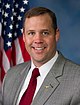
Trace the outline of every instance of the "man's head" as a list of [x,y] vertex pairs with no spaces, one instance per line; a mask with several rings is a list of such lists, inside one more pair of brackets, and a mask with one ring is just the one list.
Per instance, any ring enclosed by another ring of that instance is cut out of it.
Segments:
[[54,29],[55,31],[57,28],[57,21],[55,13],[48,9],[49,8],[39,7],[35,7],[37,8],[33,8],[29,10],[29,11],[25,13],[23,21],[23,30],[25,27],[25,22],[26,18],[30,18],[36,16],[47,14],[49,15],[52,21],[52,26]]
[[23,39],[24,40],[26,49],[30,55],[32,60],[33,60],[34,64],[39,67],[40,66],[47,62],[48,61],[55,55],[56,51],[56,44],[59,38],[59,29],[57,27],[56,17],[55,14],[48,9],[41,7],[36,7],[38,8],[34,8],[30,10],[25,14],[24,21]]

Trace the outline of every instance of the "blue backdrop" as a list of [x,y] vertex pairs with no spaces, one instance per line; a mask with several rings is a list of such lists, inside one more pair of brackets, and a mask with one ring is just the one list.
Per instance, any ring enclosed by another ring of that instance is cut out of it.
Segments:
[[58,48],[63,54],[63,55],[76,63],[80,64],[80,0],[30,0],[29,5],[30,3],[30,8],[38,6],[43,6],[48,8],[55,12],[57,17],[58,25],[58,26],[60,30],[60,39],[58,44]]

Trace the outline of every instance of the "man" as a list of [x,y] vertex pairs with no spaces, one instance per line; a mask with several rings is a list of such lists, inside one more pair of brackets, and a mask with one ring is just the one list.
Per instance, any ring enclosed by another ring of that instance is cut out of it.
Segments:
[[[67,59],[58,51],[57,50],[56,45],[59,39],[60,34],[58,29],[57,24],[55,13],[48,9],[43,7],[38,7],[30,10],[25,14],[23,22],[23,39],[25,43],[26,50],[27,50],[31,57],[31,61],[18,65],[10,69],[5,77],[3,85],[3,94],[2,99],[3,105],[21,105],[21,101],[24,93],[26,93],[26,89],[28,88],[28,84],[29,84],[32,72],[35,67],[39,68],[40,77],[39,75],[37,78],[37,84],[36,89],[31,102],[31,105],[80,105],[80,66],[77,65],[71,61]],[[26,98],[27,101],[30,97],[30,93]],[[29,105],[26,101],[26,104],[24,105]],[[33,86],[34,85],[30,86],[33,87]]]

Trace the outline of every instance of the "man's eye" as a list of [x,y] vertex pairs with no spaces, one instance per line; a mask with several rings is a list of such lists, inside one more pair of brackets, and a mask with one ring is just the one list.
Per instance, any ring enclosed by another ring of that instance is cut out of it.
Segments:
[[45,36],[50,34],[48,33],[50,32],[45,31],[44,33],[43,31],[43,35],[45,35]]
[[36,33],[34,32],[28,32],[28,35],[34,35]]

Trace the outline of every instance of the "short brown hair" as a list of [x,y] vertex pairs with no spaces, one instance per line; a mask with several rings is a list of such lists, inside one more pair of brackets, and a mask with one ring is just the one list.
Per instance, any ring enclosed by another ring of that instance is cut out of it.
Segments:
[[52,26],[54,29],[55,31],[57,28],[57,21],[55,13],[48,9],[49,8],[41,7],[37,7],[33,8],[27,11],[24,16],[23,21],[23,29],[24,27],[24,26],[26,18],[28,18],[41,15],[48,13],[52,20]]

